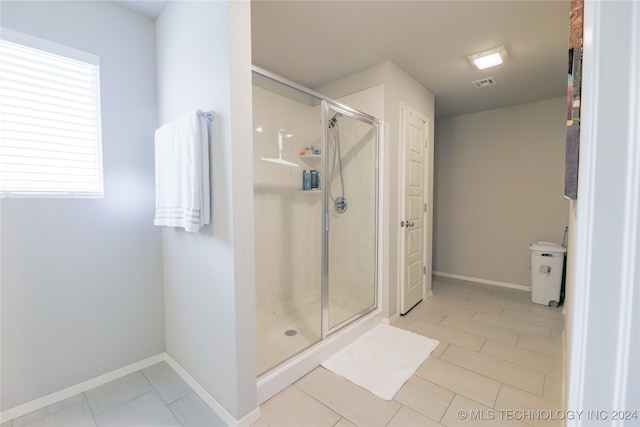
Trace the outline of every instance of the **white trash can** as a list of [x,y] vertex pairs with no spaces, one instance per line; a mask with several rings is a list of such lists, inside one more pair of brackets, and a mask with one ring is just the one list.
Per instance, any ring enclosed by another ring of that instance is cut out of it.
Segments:
[[559,306],[563,271],[566,248],[559,244],[555,243],[535,241],[530,244],[530,278],[532,302],[548,306]]

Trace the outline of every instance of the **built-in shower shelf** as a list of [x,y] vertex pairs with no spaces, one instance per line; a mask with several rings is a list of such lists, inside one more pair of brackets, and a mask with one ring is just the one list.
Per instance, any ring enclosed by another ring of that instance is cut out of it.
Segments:
[[316,161],[316,160],[321,158],[323,156],[320,154],[307,154],[303,155],[300,155],[300,158],[304,160],[312,161]]

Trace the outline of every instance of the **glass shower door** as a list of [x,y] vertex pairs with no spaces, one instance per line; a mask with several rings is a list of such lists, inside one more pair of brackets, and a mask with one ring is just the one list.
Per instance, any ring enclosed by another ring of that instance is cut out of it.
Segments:
[[325,309],[324,324],[326,333],[330,333],[376,307],[377,286],[377,175],[378,126],[376,122],[353,112],[327,103],[325,107],[326,116],[325,165],[325,217],[326,225],[325,256],[327,261],[325,267]]

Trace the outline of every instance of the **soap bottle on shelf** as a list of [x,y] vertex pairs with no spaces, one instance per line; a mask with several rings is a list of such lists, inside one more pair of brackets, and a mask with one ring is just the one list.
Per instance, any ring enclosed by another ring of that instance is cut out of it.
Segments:
[[305,170],[303,170],[303,190],[307,191],[310,190],[311,190],[311,174],[309,171]]

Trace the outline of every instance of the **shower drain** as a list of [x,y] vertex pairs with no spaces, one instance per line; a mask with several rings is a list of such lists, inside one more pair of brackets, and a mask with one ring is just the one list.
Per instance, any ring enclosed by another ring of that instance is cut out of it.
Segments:
[[293,336],[297,335],[298,331],[294,329],[290,329],[288,330],[287,330],[283,333],[287,336]]

